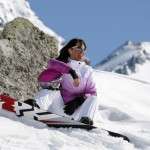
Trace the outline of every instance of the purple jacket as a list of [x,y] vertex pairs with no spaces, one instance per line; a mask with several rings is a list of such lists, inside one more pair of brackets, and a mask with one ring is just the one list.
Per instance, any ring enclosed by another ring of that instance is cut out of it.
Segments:
[[[61,87],[60,91],[63,98],[65,104],[70,101],[74,99],[75,97],[83,95],[87,97],[91,95],[96,95],[96,92],[95,83],[93,82],[92,71],[91,67],[86,65],[84,62],[82,62],[71,60],[70,61],[68,64],[62,62],[55,59],[51,59],[48,63],[47,69],[42,72],[39,76],[38,79],[39,82],[49,82],[54,81],[59,78],[62,77],[61,83]],[[73,79],[78,78],[79,75],[80,81],[80,85],[77,87],[76,88],[73,84]]]
[[65,104],[73,100],[75,97],[80,96],[82,95],[87,97],[90,96],[98,94],[96,92],[95,82],[93,80],[93,71],[91,67],[87,65],[83,62],[76,61],[74,60],[70,60],[70,62],[68,64],[71,68],[75,70],[78,75],[80,79],[80,85],[77,87],[76,88],[73,84],[73,81],[71,77],[69,75],[65,74],[62,76],[61,87],[61,94],[63,98]]
[[50,59],[48,63],[47,69],[46,69],[43,71],[42,72],[39,76],[38,79],[39,82],[50,82],[55,80],[59,78],[64,74],[72,74],[70,75],[74,78],[78,78],[78,77],[73,69],[65,63],[61,61],[54,59]]

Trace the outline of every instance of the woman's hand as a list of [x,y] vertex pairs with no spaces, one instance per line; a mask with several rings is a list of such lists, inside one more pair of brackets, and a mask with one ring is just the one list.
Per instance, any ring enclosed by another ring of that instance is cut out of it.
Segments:
[[65,103],[64,111],[66,114],[71,115],[75,112],[76,108],[77,110],[78,108],[79,107],[83,104],[86,99],[85,96],[81,96],[74,98],[74,99],[66,104]]
[[78,87],[80,83],[80,79],[78,78],[77,78],[73,80],[73,85],[76,87]]

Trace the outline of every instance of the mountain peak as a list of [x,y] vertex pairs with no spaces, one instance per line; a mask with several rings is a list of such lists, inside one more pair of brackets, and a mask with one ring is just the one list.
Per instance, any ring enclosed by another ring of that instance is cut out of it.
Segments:
[[129,40],[125,42],[124,45],[133,45],[133,42]]
[[150,61],[150,42],[138,42],[126,41],[125,43],[120,46],[116,49],[109,55],[103,60],[98,64],[96,66],[97,69],[108,71],[115,72],[123,74],[127,74],[127,75],[135,73],[139,72],[138,71],[137,65],[142,65],[147,62]]
[[18,17],[22,17],[27,19],[29,20],[37,27],[41,30],[50,35],[51,36],[55,37],[61,44],[64,41],[63,38],[58,35],[52,30],[43,24],[43,23],[35,14],[31,8],[29,4],[26,0],[0,0],[0,29],[3,29],[4,25],[8,22],[9,22]]

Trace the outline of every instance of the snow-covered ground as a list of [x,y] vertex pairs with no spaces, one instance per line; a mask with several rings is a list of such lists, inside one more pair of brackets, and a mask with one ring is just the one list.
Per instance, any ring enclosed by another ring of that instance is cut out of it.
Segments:
[[131,74],[130,76],[136,79],[143,79],[141,80],[146,81],[150,83],[150,61],[148,61],[142,65],[137,65],[137,72],[135,74]]
[[120,138],[116,138],[108,136],[106,132],[99,129],[95,129],[89,132],[84,130],[78,129],[62,129],[47,128],[44,124],[34,121],[30,121],[25,118],[18,118],[13,114],[0,110],[0,150],[61,150],[115,150],[150,150],[150,100],[149,98],[150,84],[142,81],[133,79],[130,77],[113,73],[106,72],[95,70],[95,75],[94,77],[97,85],[98,95],[98,108],[95,114],[94,122],[96,126],[100,127],[121,133],[129,137],[131,141],[131,143],[126,142]]

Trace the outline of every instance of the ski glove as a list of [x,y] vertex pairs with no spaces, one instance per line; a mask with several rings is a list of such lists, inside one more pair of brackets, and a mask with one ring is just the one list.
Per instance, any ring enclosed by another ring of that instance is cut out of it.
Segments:
[[83,96],[79,96],[81,97],[77,97],[71,101],[66,104],[65,103],[64,111],[66,114],[71,115],[74,113],[77,108],[83,104],[86,98]]

